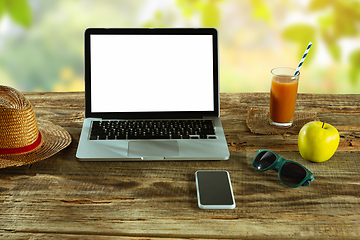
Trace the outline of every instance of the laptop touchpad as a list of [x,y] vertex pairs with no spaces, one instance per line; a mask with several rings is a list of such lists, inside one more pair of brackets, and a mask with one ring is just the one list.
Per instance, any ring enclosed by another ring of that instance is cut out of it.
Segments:
[[178,142],[176,141],[130,141],[128,147],[128,156],[161,156],[159,157],[166,156],[178,156],[179,154],[179,149]]

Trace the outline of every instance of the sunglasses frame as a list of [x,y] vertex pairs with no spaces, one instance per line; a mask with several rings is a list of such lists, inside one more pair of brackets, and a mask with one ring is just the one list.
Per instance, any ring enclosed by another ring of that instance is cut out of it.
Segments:
[[[278,170],[278,177],[281,182],[286,185],[293,188],[296,188],[300,186],[307,186],[311,184],[309,183],[315,179],[315,178],[313,174],[306,168],[300,164],[296,162],[284,159],[274,152],[270,150],[264,149],[259,149],[252,163],[252,167],[258,171],[262,171],[262,172],[275,169],[276,170]],[[301,167],[305,170],[306,174],[303,180],[298,184],[294,186],[286,183],[282,180],[280,174],[281,170],[285,163],[292,163],[297,165]],[[258,169],[258,168],[254,166],[255,161],[258,156],[258,155],[263,152],[269,152],[275,155],[276,156],[276,160],[268,167],[264,169]]]

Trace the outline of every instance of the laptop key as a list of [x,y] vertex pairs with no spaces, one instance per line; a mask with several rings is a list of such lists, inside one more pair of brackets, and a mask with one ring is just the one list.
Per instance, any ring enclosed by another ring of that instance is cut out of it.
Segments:
[[116,136],[114,135],[110,135],[106,137],[108,138],[106,139],[111,140],[115,140]]
[[200,136],[198,135],[190,135],[190,139],[200,139]]
[[108,137],[104,134],[102,134],[98,136],[98,140],[106,140],[107,138]]
[[91,135],[89,139],[92,140],[97,140],[98,138],[98,136],[96,135]]
[[115,137],[117,138],[115,139],[120,140],[125,140],[126,138],[126,134],[121,134]]

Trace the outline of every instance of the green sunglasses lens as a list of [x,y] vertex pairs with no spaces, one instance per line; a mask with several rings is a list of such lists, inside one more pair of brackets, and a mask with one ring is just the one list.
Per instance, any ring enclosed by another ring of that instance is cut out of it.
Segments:
[[296,186],[302,182],[306,176],[306,172],[304,168],[297,164],[290,162],[286,162],[282,167],[280,171],[280,177],[283,182],[291,186]]
[[256,156],[256,157],[253,163],[253,167],[259,170],[264,170],[268,168],[270,166],[275,162],[277,157],[271,152],[267,151],[265,151],[260,153]]

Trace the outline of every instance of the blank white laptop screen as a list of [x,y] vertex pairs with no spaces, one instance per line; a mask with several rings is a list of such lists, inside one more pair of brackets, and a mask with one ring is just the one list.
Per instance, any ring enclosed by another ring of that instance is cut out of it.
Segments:
[[214,111],[213,66],[213,48],[212,35],[100,35],[90,35],[91,69],[91,112],[153,112]]

